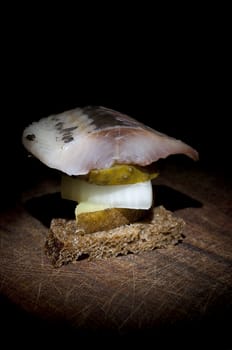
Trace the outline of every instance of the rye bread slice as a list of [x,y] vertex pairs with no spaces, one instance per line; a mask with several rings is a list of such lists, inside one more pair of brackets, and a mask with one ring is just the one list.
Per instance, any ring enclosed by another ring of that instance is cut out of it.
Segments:
[[85,258],[90,260],[99,259],[104,259],[121,255],[125,255],[131,253],[137,254],[142,252],[159,248],[163,248],[179,243],[183,238],[183,231],[185,223],[183,219],[178,217],[170,211],[166,210],[162,205],[151,209],[148,217],[138,222],[122,226],[106,231],[100,231],[88,234],[79,228],[76,221],[57,218],[52,220],[48,236],[46,240],[45,247],[46,252],[51,259],[53,266],[58,267]]

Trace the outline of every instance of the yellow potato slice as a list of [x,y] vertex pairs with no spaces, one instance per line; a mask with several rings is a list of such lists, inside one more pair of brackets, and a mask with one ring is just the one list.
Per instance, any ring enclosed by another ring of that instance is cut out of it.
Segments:
[[82,229],[86,233],[91,233],[99,231],[103,231],[112,229],[122,225],[130,224],[143,218],[150,210],[141,210],[118,208],[106,208],[108,209],[100,210],[96,211],[82,212],[76,215],[76,217],[78,228]]

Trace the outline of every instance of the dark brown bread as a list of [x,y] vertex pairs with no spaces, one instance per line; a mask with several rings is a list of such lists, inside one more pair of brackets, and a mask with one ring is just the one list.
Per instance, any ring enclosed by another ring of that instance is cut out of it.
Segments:
[[52,260],[53,266],[58,267],[64,264],[77,261],[78,259],[85,258],[90,260],[104,258],[115,257],[119,255],[125,255],[129,253],[140,253],[144,251],[167,247],[167,246],[176,244],[183,239],[183,229],[185,224],[183,219],[177,217],[171,212],[167,210],[162,206],[158,206],[150,211],[150,216],[142,221],[127,225],[122,226],[106,231],[100,231],[92,233],[85,233],[78,226],[75,220],[55,219],[52,220],[49,234],[46,241],[45,248],[47,253]]

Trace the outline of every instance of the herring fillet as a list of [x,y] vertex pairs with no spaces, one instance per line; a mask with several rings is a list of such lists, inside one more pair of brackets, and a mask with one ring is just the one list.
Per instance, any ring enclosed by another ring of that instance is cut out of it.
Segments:
[[183,142],[159,132],[124,114],[101,106],[97,107],[88,106],[83,108],[77,108],[58,114],[46,117],[34,122],[24,129],[22,137],[22,143],[28,151],[48,166],[59,170],[69,175],[84,175],[93,169],[110,168],[114,163],[125,164],[134,164],[145,166],[173,154],[183,154],[195,160],[198,160],[198,153],[195,149]]

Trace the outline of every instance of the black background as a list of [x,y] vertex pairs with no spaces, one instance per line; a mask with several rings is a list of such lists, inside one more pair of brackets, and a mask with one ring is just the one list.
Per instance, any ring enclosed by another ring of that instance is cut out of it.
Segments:
[[207,167],[229,169],[228,162],[230,155],[230,129],[229,125],[231,114],[231,76],[230,31],[226,8],[209,7],[205,8],[169,7],[161,9],[155,8],[140,8],[133,4],[132,8],[113,7],[101,9],[97,7],[70,9],[57,8],[53,9],[27,8],[28,12],[23,13],[23,7],[7,10],[5,14],[6,20],[3,25],[1,33],[1,95],[2,99],[1,118],[1,143],[2,173],[15,174],[15,159],[20,160],[22,150],[21,139],[22,130],[28,123],[50,114],[85,105],[102,105],[128,114],[167,134],[182,139],[199,150],[201,160]]
[[181,22],[175,21],[156,24],[156,16],[152,22],[149,18],[144,28],[127,26],[125,30],[120,21],[111,23],[109,19],[104,22],[100,32],[79,33],[79,27],[71,31],[74,38],[55,27],[49,34],[40,32],[42,25],[37,30],[30,32],[30,27],[16,28],[12,35],[5,37],[1,69],[1,91],[2,99],[1,122],[1,174],[7,178],[17,175],[19,163],[23,152],[21,138],[23,128],[33,121],[48,115],[84,105],[101,105],[121,111],[163,132],[187,142],[199,151],[201,163],[213,170],[229,172],[230,144],[230,119],[231,113],[230,98],[230,57],[228,41],[227,23],[208,22],[187,18]]

